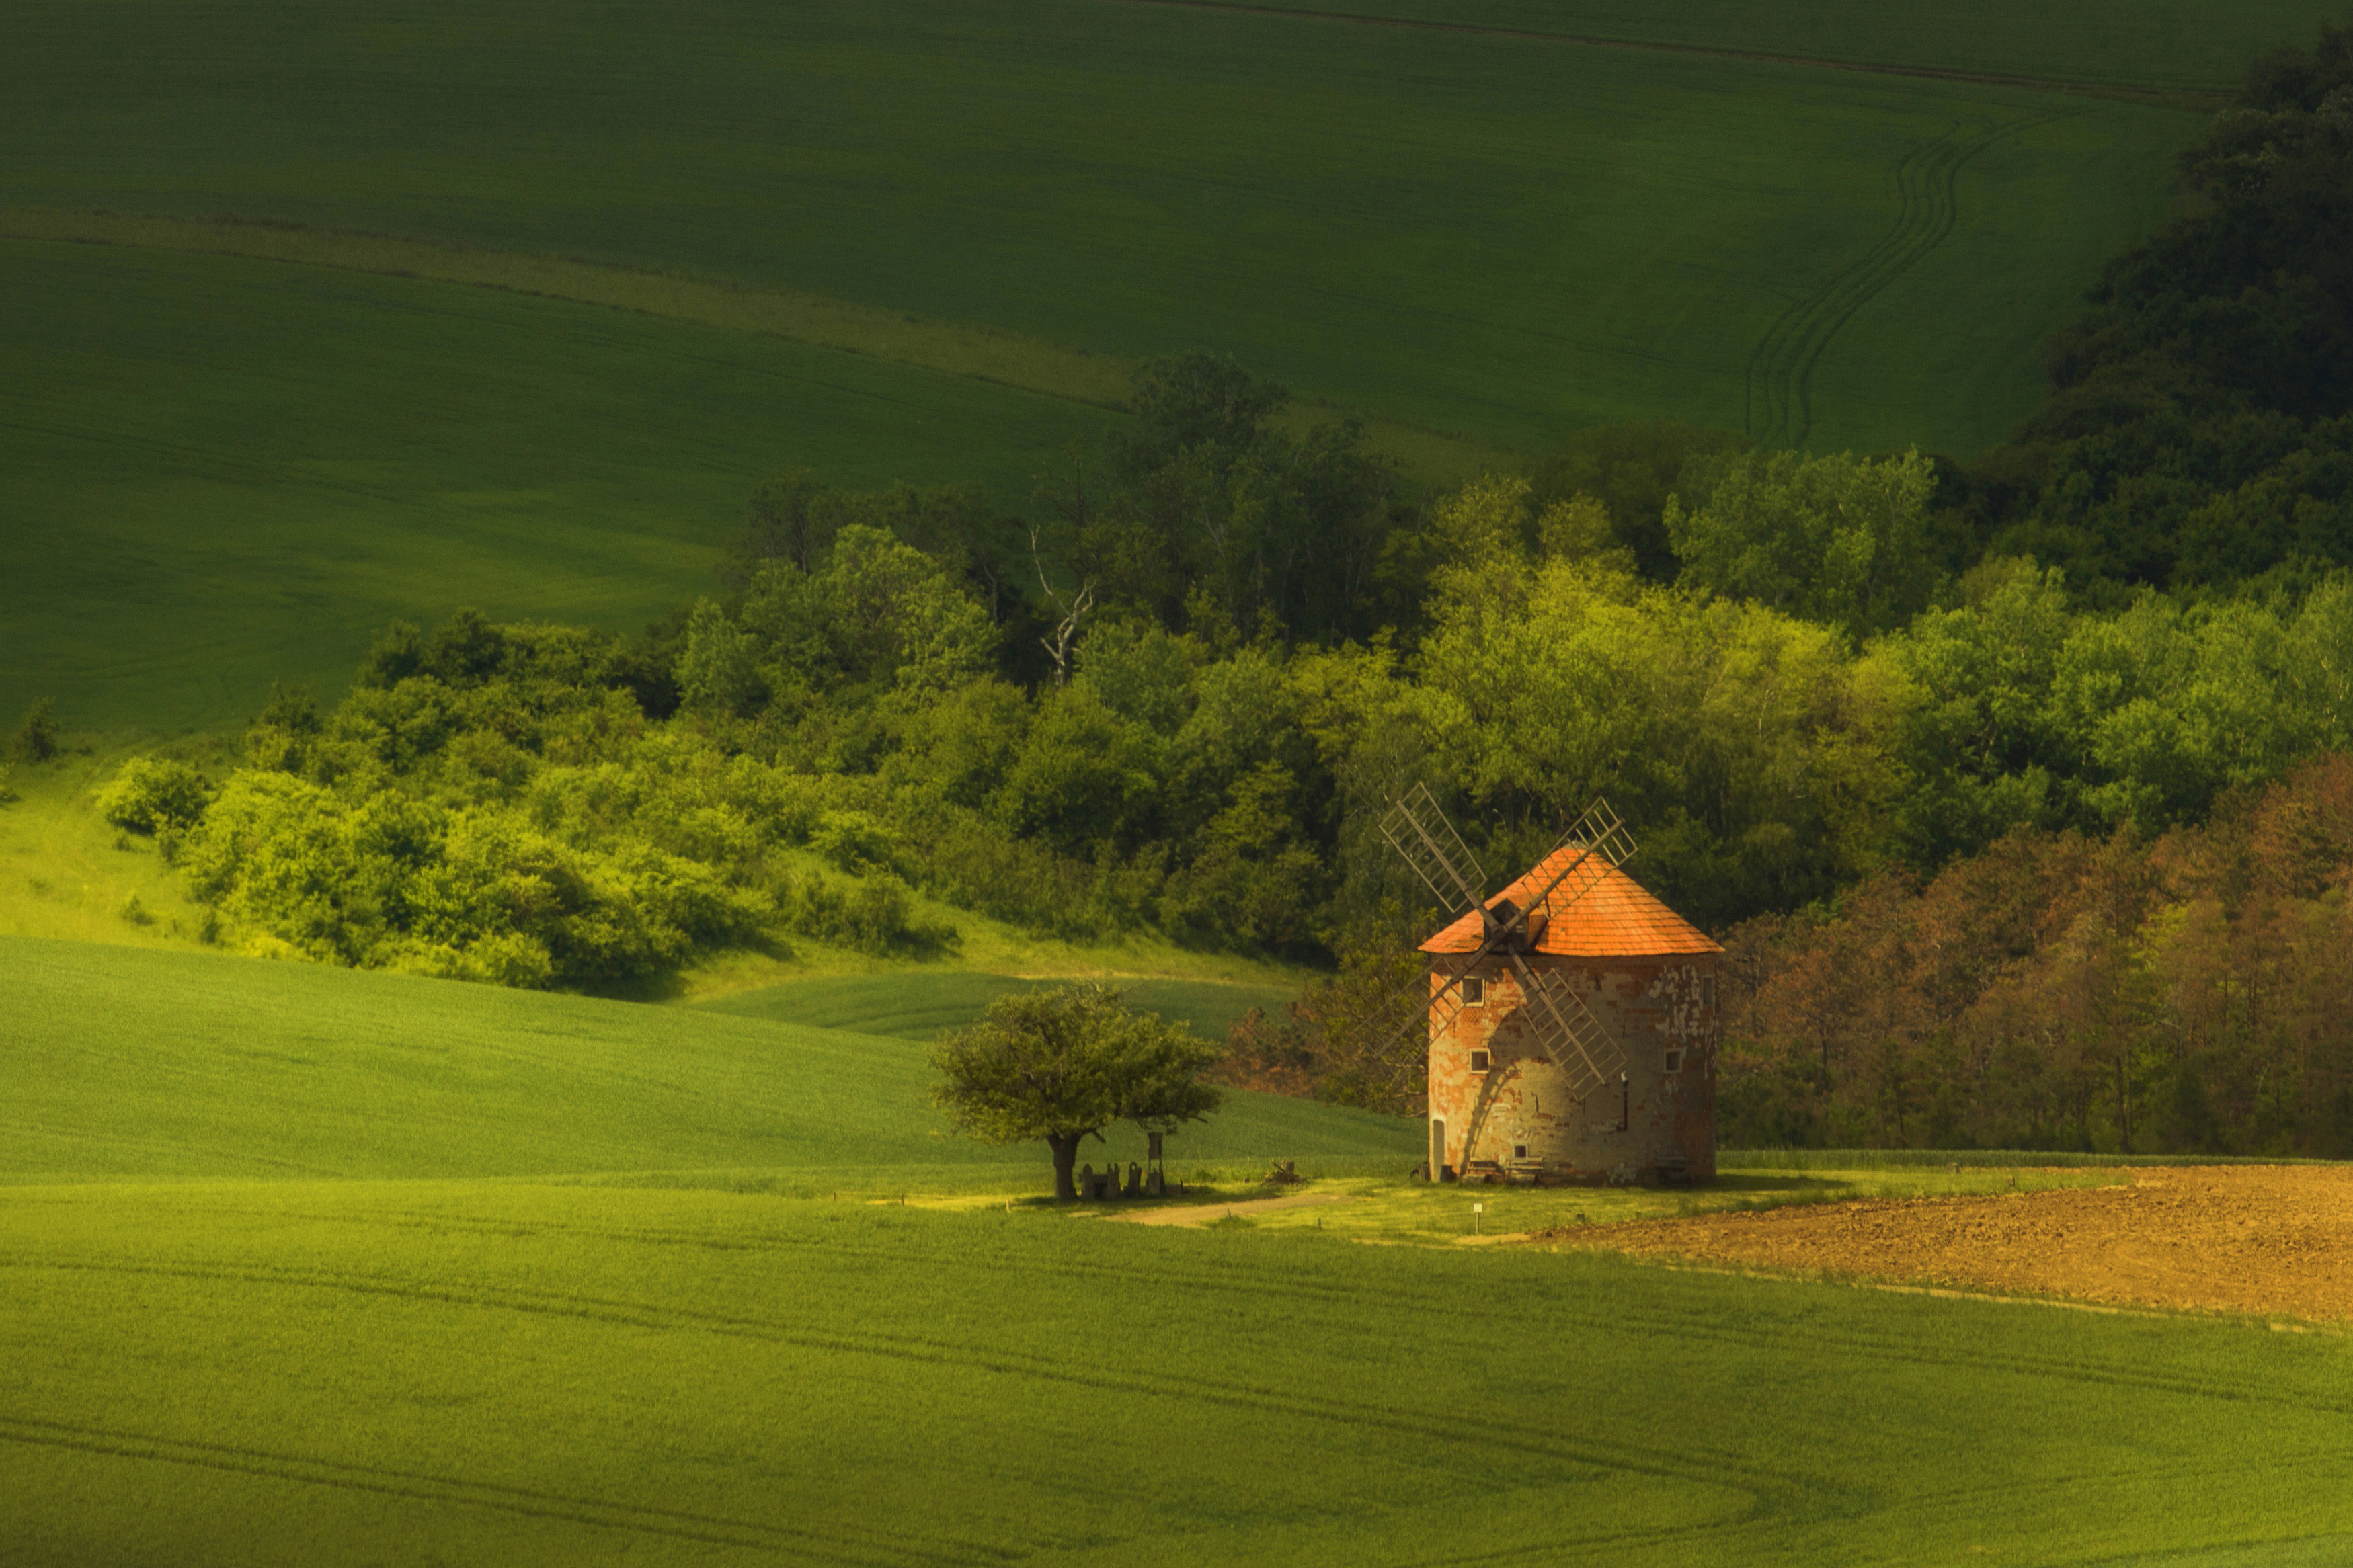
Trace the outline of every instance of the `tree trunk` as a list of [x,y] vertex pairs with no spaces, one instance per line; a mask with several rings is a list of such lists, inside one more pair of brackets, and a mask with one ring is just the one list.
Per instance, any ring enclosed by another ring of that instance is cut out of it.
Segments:
[[1053,1156],[1057,1201],[1074,1201],[1077,1197],[1074,1176],[1078,1151],[1084,1133],[1050,1134],[1048,1140]]

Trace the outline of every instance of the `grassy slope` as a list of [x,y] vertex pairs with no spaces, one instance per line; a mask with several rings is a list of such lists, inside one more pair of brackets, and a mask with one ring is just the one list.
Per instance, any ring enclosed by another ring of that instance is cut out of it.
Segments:
[[[927,1097],[934,1076],[923,1044],[688,1008],[654,1007],[388,975],[79,943],[0,939],[0,1037],[8,1040],[0,1169],[6,1176],[483,1176],[733,1171],[825,1186],[950,1181],[1034,1184],[1045,1168],[1042,1149],[997,1150],[940,1136]],[[1172,1139],[1172,1160],[1250,1160],[1288,1155],[1411,1163],[1421,1144],[1419,1124],[1273,1097],[1237,1094],[1213,1121]],[[1132,1156],[1140,1141],[1124,1132],[1091,1158]]]
[[[199,955],[0,940],[0,1555],[13,1564],[723,1562],[1413,1564],[1476,1554],[1496,1563],[2117,1563],[2168,1550],[2211,1549],[2204,1568],[2308,1568],[2347,1544],[2353,1506],[2340,1483],[2353,1401],[2353,1342],[2183,1317],[2085,1314],[1699,1274],[1538,1250],[1345,1245],[1344,1236],[1426,1243],[1479,1195],[1504,1225],[1567,1216],[1508,1210],[1512,1194],[1387,1188],[1314,1230],[1305,1211],[1233,1229],[1169,1233],[1018,1205],[840,1202],[827,1187],[1034,1191],[1037,1162],[923,1137],[920,1046],[695,1008],[655,1008]],[[1249,1098],[1178,1139],[1178,1161],[1293,1154],[1310,1166],[1409,1160],[1419,1129],[1324,1107]],[[1976,1189],[2002,1173],[1816,1173],[1824,1190]],[[1621,1218],[1672,1196],[1545,1194]],[[810,1013],[839,1016],[879,1000],[813,982]],[[1706,1199],[1789,1195],[1761,1177]]]
[[[766,334],[1113,409],[1124,401],[1137,361],[1080,351],[1031,336],[934,320],[834,297],[700,276],[673,268],[657,269],[278,221],[137,216],[110,211],[0,207],[0,237],[222,255],[431,279],[615,308],[743,331]],[[1275,423],[1298,432],[1343,414],[1364,424],[1366,441],[1395,460],[1409,484],[1445,485],[1471,473],[1520,466],[1520,453],[1304,396],[1276,415]]]
[[1255,0],[1272,8],[1499,27],[1702,48],[2056,80],[2178,89],[2234,89],[2248,63],[2282,45],[2307,46],[2322,24],[2343,22],[2344,8],[2334,0],[2262,0],[2247,5],[2219,5],[2211,0],[1978,0],[1966,6],[1915,3],[1892,5],[1878,0],[1813,0],[1802,6],[1764,6],[1725,0]]
[[[272,216],[675,268],[1012,331],[1117,356],[1208,341],[1316,392],[1507,443],[1553,440],[1564,427],[1617,413],[1738,421],[1748,355],[1778,314],[1875,247],[1897,219],[1897,164],[1955,130],[2000,138],[2023,183],[1982,159],[1962,174],[1947,248],[1963,259],[1933,294],[1888,295],[1846,326],[1876,372],[1937,356],[1955,323],[1989,321],[2007,346],[1996,378],[1842,381],[1815,433],[1821,444],[1973,447],[2002,433],[2039,391],[2023,349],[2065,311],[2096,264],[2162,214],[2169,153],[2198,128],[2194,116],[2090,100],[1788,67],[1087,0],[795,9],[704,0],[645,30],[618,5],[415,6],[393,21],[298,0],[218,12],[157,5],[38,7],[23,26],[1,126],[24,153],[0,194],[9,205]],[[235,95],[184,64],[200,28],[205,59],[239,63]],[[2018,128],[2057,104],[2068,117],[2030,136]],[[94,76],[96,27],[118,44]]]
[[[121,755],[69,752],[42,765],[13,764],[6,784],[15,799],[0,804],[0,938],[32,936],[142,947],[189,947],[196,942],[206,911],[187,897],[183,879],[161,860],[151,841],[118,833],[99,817],[90,803],[93,790],[111,777]],[[135,898],[145,921],[125,919],[127,902]]]
[[[692,593],[754,479],[799,459],[848,484],[970,476],[1018,504],[1042,453],[1110,417],[1094,406],[1132,356],[1205,342],[1344,403],[1477,438],[1451,444],[1387,426],[1418,472],[1435,476],[1608,416],[1668,414],[1826,447],[1973,448],[2000,436],[2039,394],[2038,342],[2100,261],[2165,212],[2168,157],[2198,124],[2185,113],[2026,90],[1247,15],[1078,2],[794,9],[703,0],[650,27],[626,7],[427,2],[390,16],[291,0],[218,9],[130,0],[26,7],[0,59],[0,204],[37,230],[25,207],[219,215],[412,234],[437,246],[198,224],[147,239],[313,256],[334,266],[0,239],[9,381],[0,388],[0,715],[46,693],[82,727],[213,725],[245,712],[273,677],[337,684],[375,621],[455,606],[628,626]],[[354,266],[443,272],[499,289],[367,276]],[[630,306],[621,312],[512,293],[533,288]],[[684,283],[594,264],[691,272]]]
[[11,1563],[696,1563],[1224,1564],[2105,1563],[2219,1545],[2237,1568],[2342,1560],[2353,1511],[2342,1478],[2353,1398],[2353,1342],[2179,1317],[2105,1316],[1688,1273],[1546,1252],[1356,1247],[1311,1234],[1174,1233],[990,1209],[958,1215],[732,1194],[402,1184],[0,1189],[0,1488]]
[[243,717],[279,677],[338,689],[377,624],[474,604],[493,616],[554,618],[631,629],[711,584],[710,565],[756,480],[792,461],[815,461],[843,484],[974,478],[1017,501],[1045,452],[1110,417],[1094,408],[776,339],[474,289],[265,262],[109,247],[0,240],[0,285],[15,304],[0,331],[11,374],[0,386],[0,534],[10,560],[0,630],[0,714],[51,694],[72,726],[214,724]]
[[[735,1015],[928,1041],[944,1029],[960,1027],[975,1020],[992,1000],[1008,991],[1046,986],[1057,982],[972,972],[834,976],[791,982],[731,994],[706,1004],[711,1009]],[[1298,995],[1297,984],[1237,983],[1220,980],[1109,977],[1125,992],[1130,1006],[1186,1024],[1204,1038],[1222,1042],[1229,1026],[1254,1006],[1273,1013]]]
[[[613,991],[634,1001],[690,1001],[741,1016],[928,1041],[939,1028],[968,1022],[1002,989],[1050,983],[1041,977],[1105,979],[1126,986],[1139,1005],[1187,1021],[1207,1037],[1220,1038],[1230,1023],[1253,1005],[1273,1011],[1294,997],[1309,975],[1266,961],[1188,950],[1149,935],[1082,946],[1033,934],[918,894],[917,914],[959,933],[953,949],[918,958],[877,956],[793,937],[770,950],[721,952],[680,973]],[[206,910],[188,900],[183,879],[160,859],[152,840],[119,833],[98,817],[92,796],[128,756],[151,747],[117,741],[70,750],[47,764],[12,766],[5,781],[14,799],[0,802],[0,936],[86,942],[204,954]],[[159,748],[220,777],[235,760],[234,739],[197,734],[174,740]],[[284,952],[276,940],[226,924],[214,936],[220,951],[269,955]],[[830,873],[814,854],[790,853],[797,872]],[[142,920],[126,919],[126,902],[135,897]]]

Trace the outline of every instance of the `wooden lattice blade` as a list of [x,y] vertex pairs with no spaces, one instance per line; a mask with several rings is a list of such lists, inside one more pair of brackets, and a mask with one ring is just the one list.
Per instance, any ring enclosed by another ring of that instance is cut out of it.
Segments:
[[1394,802],[1380,822],[1380,831],[1390,847],[1413,869],[1443,908],[1479,907],[1483,900],[1484,873],[1425,786],[1419,784]]
[[1514,965],[1525,999],[1524,1005],[1535,1042],[1569,1080],[1573,1096],[1581,1100],[1594,1089],[1616,1080],[1626,1071],[1626,1058],[1615,1041],[1559,971],[1539,975],[1515,960]]

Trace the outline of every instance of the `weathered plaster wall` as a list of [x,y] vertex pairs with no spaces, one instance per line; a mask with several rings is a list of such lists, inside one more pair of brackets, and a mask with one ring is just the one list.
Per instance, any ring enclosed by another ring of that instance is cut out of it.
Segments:
[[[1619,1173],[1642,1179],[1673,1169],[1700,1180],[1715,1174],[1715,956],[1588,960],[1536,955],[1527,961],[1532,971],[1563,973],[1624,1055],[1624,1079],[1590,1089],[1581,1100],[1571,1094],[1571,1080],[1537,1045],[1515,977],[1501,965],[1482,972],[1486,999],[1433,1029],[1430,1060],[1430,1116],[1444,1131],[1443,1163],[1463,1173],[1481,1163],[1547,1179],[1594,1180]],[[1487,1070],[1474,1070],[1473,1052],[1488,1053]]]

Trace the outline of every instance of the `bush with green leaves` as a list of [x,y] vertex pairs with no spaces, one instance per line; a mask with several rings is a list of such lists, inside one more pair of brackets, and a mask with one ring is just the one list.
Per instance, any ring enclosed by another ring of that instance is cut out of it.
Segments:
[[37,700],[26,711],[11,739],[11,752],[16,760],[36,763],[47,761],[57,753],[59,742],[53,699]]
[[176,759],[142,756],[131,759],[98,794],[97,805],[105,821],[131,831],[152,836],[168,829],[185,829],[200,819],[213,794],[208,779],[195,766]]
[[908,885],[886,870],[837,881],[818,873],[789,879],[778,907],[786,928],[813,939],[873,954],[937,952],[954,947],[959,935],[951,924],[925,921],[917,916]]
[[822,812],[809,837],[810,847],[839,870],[853,873],[888,869],[896,864],[901,855],[897,835],[892,827],[869,812],[852,809]]
[[[583,985],[671,970],[706,952],[796,932],[873,952],[941,947],[955,933],[915,918],[905,885],[886,873],[834,884],[795,877],[786,861],[825,817],[855,811],[857,786],[793,773],[716,743],[691,725],[649,720],[636,697],[630,651],[615,638],[569,628],[489,623],[464,614],[429,636],[397,625],[379,638],[351,692],[324,717],[299,694],[280,693],[248,732],[247,759],[177,842],[192,892],[239,923],[316,960],[529,985]],[[132,810],[169,778],[148,766],[126,771],[122,808]]]

